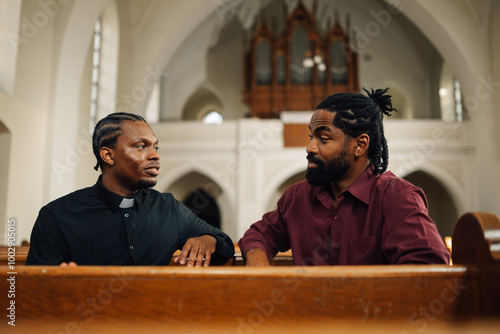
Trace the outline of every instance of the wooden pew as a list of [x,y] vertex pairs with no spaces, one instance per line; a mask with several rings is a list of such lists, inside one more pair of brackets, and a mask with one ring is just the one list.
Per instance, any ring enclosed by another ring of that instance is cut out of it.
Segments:
[[452,242],[452,254],[454,263],[461,264],[466,266],[475,268],[478,272],[478,281],[479,291],[481,298],[480,313],[486,315],[500,315],[500,222],[497,216],[490,213],[466,213],[460,218],[455,227]]
[[0,246],[0,266],[7,266],[9,262],[12,262],[12,256],[13,254],[15,264],[18,265],[24,265],[26,260],[27,255],[29,250],[29,246],[17,246],[13,249],[10,247],[4,246]]
[[[348,331],[399,333],[452,333],[479,328],[487,333],[496,333],[500,327],[500,313],[498,306],[500,268],[497,248],[500,223],[494,215],[475,213],[462,216],[458,222],[453,238],[454,266],[438,265],[301,267],[285,266],[266,268],[249,268],[241,266],[225,266],[205,268],[167,267],[102,267],[96,266],[62,267],[16,266],[16,274],[9,274],[9,267],[1,267],[0,291],[5,294],[13,286],[9,283],[14,281],[15,298],[2,298],[0,309],[7,310],[10,301],[15,300],[16,330],[25,329],[32,333],[58,333],[103,332],[129,333],[143,331],[230,333],[331,332],[333,328]],[[16,331],[6,325],[5,317],[0,329]]]
[[[7,266],[12,260],[12,253],[14,253],[14,261],[17,266],[21,266],[25,265],[25,263],[29,249],[29,246],[16,246],[14,250],[6,246],[0,246],[0,266]],[[272,264],[276,266],[287,265],[293,265],[293,259],[290,251],[286,252],[282,252],[278,253],[274,259],[272,260]],[[223,265],[230,266],[244,266],[244,261],[242,257],[241,252],[237,244],[235,244],[235,254],[233,258]],[[172,261],[176,256],[180,255],[180,251],[176,251],[170,263],[171,266],[179,266]]]

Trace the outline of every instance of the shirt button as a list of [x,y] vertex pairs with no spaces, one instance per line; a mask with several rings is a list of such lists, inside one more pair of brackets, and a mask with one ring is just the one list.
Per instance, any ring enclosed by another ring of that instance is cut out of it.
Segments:
[[339,215],[335,215],[334,218],[336,220],[340,219],[339,218]]
[[127,213],[126,212],[124,216],[127,218],[129,217],[129,214]]
[[129,246],[130,250],[131,249],[135,248],[133,246]]

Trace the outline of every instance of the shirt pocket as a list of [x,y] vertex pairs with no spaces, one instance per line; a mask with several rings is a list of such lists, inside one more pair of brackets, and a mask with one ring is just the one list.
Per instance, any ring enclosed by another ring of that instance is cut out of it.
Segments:
[[374,236],[352,239],[351,245],[348,257],[349,261],[349,264],[354,265],[377,264],[385,264],[386,262],[383,255],[382,248],[382,235],[374,235]]

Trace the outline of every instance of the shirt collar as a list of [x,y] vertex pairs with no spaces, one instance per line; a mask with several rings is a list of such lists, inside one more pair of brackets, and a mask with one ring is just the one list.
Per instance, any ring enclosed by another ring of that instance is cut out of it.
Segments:
[[[373,170],[373,166],[369,165],[365,170],[356,180],[343,191],[340,193],[349,192],[359,200],[367,204],[368,206],[369,202],[370,190],[372,186],[376,179],[376,175],[374,175]],[[317,189],[314,192],[313,200],[319,200],[320,202],[327,203],[331,202],[330,194],[330,190],[328,188],[329,185],[324,185],[315,188]]]
[[369,203],[370,191],[372,186],[376,179],[376,175],[374,175],[374,169],[373,165],[369,165],[365,170],[352,184],[347,187],[344,191],[347,191],[361,201],[362,201],[368,205]]
[[[121,202],[125,198],[109,190],[103,186],[102,181],[102,175],[100,175],[94,187],[95,191],[99,198],[104,202],[111,208],[113,212],[117,212],[119,210]],[[134,201],[134,205],[140,210],[145,194],[145,189],[140,189],[137,194],[133,196]]]

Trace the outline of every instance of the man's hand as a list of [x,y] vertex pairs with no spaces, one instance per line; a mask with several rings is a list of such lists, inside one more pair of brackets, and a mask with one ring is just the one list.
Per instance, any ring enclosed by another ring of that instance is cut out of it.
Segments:
[[174,259],[174,263],[190,266],[202,266],[208,267],[211,259],[211,255],[215,252],[217,241],[214,236],[206,235],[202,236],[188,239],[181,251],[180,255]]
[[250,250],[249,250],[246,255],[245,257],[246,261],[246,266],[270,266],[270,264],[265,251],[263,249],[259,248],[254,248]]
[[63,267],[72,266],[76,266],[78,265],[74,262],[72,261],[68,263],[64,262],[60,263],[60,266]]

